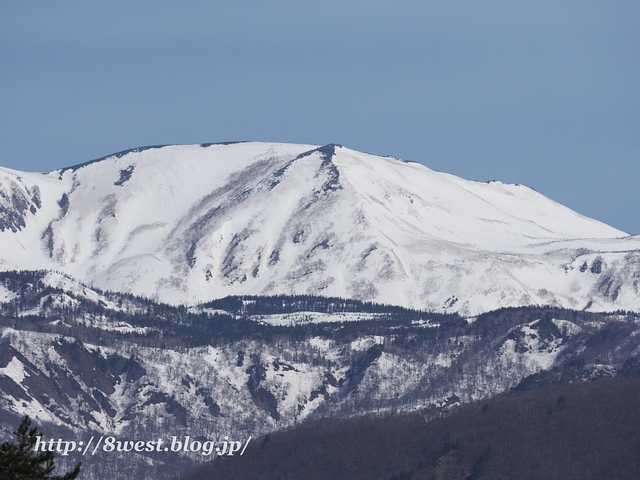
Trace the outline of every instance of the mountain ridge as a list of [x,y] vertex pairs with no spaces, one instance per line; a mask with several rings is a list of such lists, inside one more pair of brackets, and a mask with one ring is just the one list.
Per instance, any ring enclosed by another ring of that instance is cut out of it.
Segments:
[[[313,418],[347,418],[367,413],[422,411],[426,419],[439,418],[453,406],[487,398],[503,392],[604,378],[640,376],[637,355],[640,338],[640,317],[638,313],[619,312],[608,314],[537,307],[508,308],[470,318],[322,297],[233,297],[195,307],[175,307],[128,294],[97,291],[57,272],[0,272],[0,438],[9,437],[17,417],[27,414],[49,429],[48,437],[88,438],[92,435],[113,435],[122,439],[167,437],[167,433],[222,441],[223,437],[246,438],[287,428]],[[82,458],[89,478],[103,478],[106,470],[118,478],[166,478],[177,473],[176,468],[204,460],[201,456],[170,452],[163,455],[129,455],[125,460],[105,453]]]
[[323,146],[243,142],[215,144],[139,147],[40,175],[0,168],[0,268],[4,270],[57,269],[104,290],[128,292],[175,304],[197,304],[230,295],[306,294],[336,296],[472,315],[502,307],[547,304],[564,308],[604,310],[639,309],[638,279],[640,270],[640,239],[574,212],[524,186],[492,182],[474,182],[428,169],[422,164],[357,152],[336,144]]

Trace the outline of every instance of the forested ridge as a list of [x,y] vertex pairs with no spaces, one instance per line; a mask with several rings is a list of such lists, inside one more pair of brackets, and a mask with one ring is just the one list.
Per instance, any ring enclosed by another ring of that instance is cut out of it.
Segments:
[[360,480],[543,479],[636,479],[640,477],[640,405],[640,379],[624,379],[618,378],[568,384],[502,395],[452,409],[447,416],[426,421],[423,411],[400,415],[373,415],[348,419],[328,419],[309,422],[294,428],[260,437],[249,446],[243,456],[223,457],[182,476],[179,480],[197,480],[250,478],[256,480],[330,479]]
[[[90,435],[118,431],[120,435],[152,437],[169,432],[194,438],[253,437],[322,419],[342,420],[363,415],[418,411],[421,419],[439,420],[460,406],[507,392],[538,390],[552,386],[640,376],[640,320],[634,312],[595,313],[561,309],[550,306],[507,308],[468,318],[453,314],[435,313],[345,299],[308,296],[228,297],[199,306],[173,306],[133,295],[101,291],[56,272],[0,272],[0,329],[0,435],[9,436],[24,407],[56,419],[58,423],[41,426],[60,435]],[[138,472],[146,479],[165,478],[203,459],[180,455],[140,455],[121,463],[108,456],[86,458],[86,478],[100,478],[104,472],[122,477]],[[420,475],[410,462],[392,476]],[[471,456],[453,462],[472,476]]]

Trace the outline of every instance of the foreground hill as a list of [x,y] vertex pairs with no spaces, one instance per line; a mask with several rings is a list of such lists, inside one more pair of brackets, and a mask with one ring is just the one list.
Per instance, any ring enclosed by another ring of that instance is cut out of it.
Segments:
[[322,479],[346,480],[511,479],[636,479],[640,477],[640,402],[640,379],[615,379],[564,385],[503,395],[456,409],[444,418],[429,419],[425,412],[391,416],[371,416],[342,420],[325,420],[307,423],[293,429],[267,435],[250,444],[243,456],[225,457],[179,478],[183,480],[233,479],[244,478],[257,480]]
[[[640,318],[630,311],[609,314],[538,307],[521,307],[489,312],[468,320],[456,314],[440,314],[337,298],[303,296],[231,297],[191,308],[165,305],[139,297],[91,289],[58,272],[0,272],[0,385],[0,437],[8,437],[23,414],[29,414],[51,437],[88,441],[89,437],[112,436],[125,440],[179,437],[222,442],[225,437],[239,440],[288,428],[307,420],[322,418],[347,418],[369,413],[423,411],[435,418],[450,407],[488,398],[513,389],[524,390],[556,384],[607,378],[640,376]],[[181,451],[108,454],[82,457],[76,452],[66,457],[71,464],[82,459],[86,480],[103,478],[166,479],[204,458]]]
[[55,269],[104,290],[126,292],[174,304],[195,304],[231,295],[322,295],[472,315],[502,307],[540,305],[593,311],[640,310],[640,239],[580,215],[524,186],[474,182],[431,170],[420,164],[361,153],[336,145],[323,146],[251,143],[140,148],[45,174],[0,170],[0,270]]

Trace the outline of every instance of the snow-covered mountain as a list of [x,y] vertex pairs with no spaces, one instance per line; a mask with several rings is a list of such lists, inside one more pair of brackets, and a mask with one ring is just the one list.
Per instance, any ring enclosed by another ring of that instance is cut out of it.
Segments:
[[241,143],[139,148],[80,165],[43,174],[0,169],[0,270],[57,270],[104,290],[128,292],[175,304],[195,304],[230,295],[304,294],[343,297],[439,311],[456,311],[469,316],[506,306],[549,305],[581,310],[640,310],[640,239],[576,213],[525,186],[471,181],[431,170],[420,164],[361,153],[336,145],[316,146],[266,143]]

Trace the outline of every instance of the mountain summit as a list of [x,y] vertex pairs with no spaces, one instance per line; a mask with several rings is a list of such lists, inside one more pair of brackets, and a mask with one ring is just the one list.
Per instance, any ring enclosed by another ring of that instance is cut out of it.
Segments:
[[128,292],[175,304],[193,304],[232,295],[308,294],[348,298],[471,315],[505,306],[548,305],[581,310],[640,310],[640,238],[585,217],[524,186],[470,181],[414,163],[357,152],[338,145],[317,146],[268,143],[238,143],[138,148],[49,173],[29,173],[0,168],[0,270],[58,270],[104,290]]

